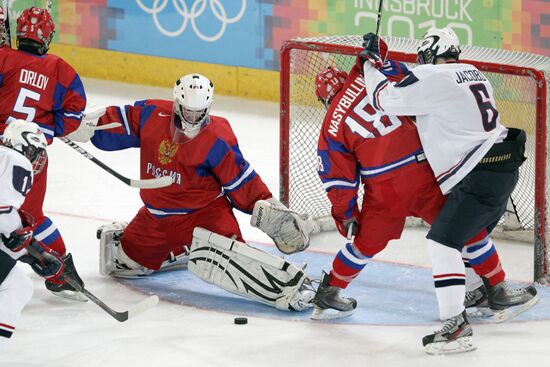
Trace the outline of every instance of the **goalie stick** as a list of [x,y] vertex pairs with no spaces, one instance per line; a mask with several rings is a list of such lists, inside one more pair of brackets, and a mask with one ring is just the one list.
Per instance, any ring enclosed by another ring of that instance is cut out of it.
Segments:
[[[146,298],[130,308],[126,311],[119,312],[113,309],[106,304],[71,277],[66,276],[62,276],[64,280],[76,290],[80,292],[119,322],[123,322],[140,314],[154,307],[158,304],[159,300],[158,296],[154,295]],[[42,263],[44,262],[44,257],[36,250],[28,245],[27,249],[28,253]]]
[[88,159],[100,167],[126,184],[132,187],[146,189],[160,188],[170,186],[172,183],[172,178],[169,176],[165,176],[158,178],[148,179],[144,179],[136,180],[128,178],[122,175],[105,164],[96,158],[91,154],[81,147],[69,139],[65,137],[59,137],[59,139],[65,143],[70,146],[84,157]]

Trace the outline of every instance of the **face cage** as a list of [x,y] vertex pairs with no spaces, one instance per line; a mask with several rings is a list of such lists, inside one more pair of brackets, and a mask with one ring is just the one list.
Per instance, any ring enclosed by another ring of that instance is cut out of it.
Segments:
[[37,148],[33,146],[28,146],[24,151],[25,157],[32,163],[34,176],[38,174],[42,171],[45,166],[47,162],[47,155],[46,150],[41,148]]

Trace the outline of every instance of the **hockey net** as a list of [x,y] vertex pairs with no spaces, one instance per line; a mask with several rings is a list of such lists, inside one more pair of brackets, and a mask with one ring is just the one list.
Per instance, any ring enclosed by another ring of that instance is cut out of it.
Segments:
[[[548,81],[550,74],[550,58],[521,52],[465,46],[461,55],[462,61],[474,64],[492,83],[502,125],[524,129],[528,136],[526,151],[528,159],[520,169],[520,179],[510,201],[508,210],[493,235],[503,238],[534,242],[535,262],[535,280],[548,279],[550,255],[550,240],[546,234],[549,228],[547,203],[549,190],[548,138],[547,129],[549,120]],[[294,210],[311,215],[318,219],[324,230],[336,229],[330,215],[330,204],[317,173],[316,147],[320,129],[326,110],[315,98],[315,76],[328,66],[335,66],[347,71],[353,66],[362,41],[361,36],[327,36],[314,38],[295,39],[287,41],[281,49],[281,93],[280,120],[281,126],[280,155],[280,200]],[[416,49],[419,41],[394,37],[385,37],[390,49],[389,58],[408,63],[412,68],[416,59]]]

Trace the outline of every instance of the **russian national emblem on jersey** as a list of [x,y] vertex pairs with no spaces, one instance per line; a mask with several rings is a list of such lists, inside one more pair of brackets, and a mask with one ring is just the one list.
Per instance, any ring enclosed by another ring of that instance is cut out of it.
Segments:
[[159,152],[158,159],[161,164],[167,164],[171,162],[173,157],[176,155],[178,149],[178,145],[173,143],[168,140],[162,140],[159,146]]

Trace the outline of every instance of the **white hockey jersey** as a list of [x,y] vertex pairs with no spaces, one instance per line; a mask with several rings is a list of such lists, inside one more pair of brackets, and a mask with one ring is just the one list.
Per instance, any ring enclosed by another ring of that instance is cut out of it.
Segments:
[[494,98],[491,84],[477,68],[468,64],[456,63],[416,66],[403,80],[396,84],[389,83],[386,77],[368,62],[364,63],[365,82],[369,97],[373,106],[386,114],[402,116],[416,116],[417,127],[422,145],[443,194],[446,194],[474,168],[494,144],[503,140],[507,134],[507,129],[501,125]]
[[[32,185],[33,175],[32,164],[23,155],[10,148],[0,145],[0,232],[6,236],[9,236],[11,232],[21,227],[22,223],[18,211]],[[14,253],[4,246],[0,239],[0,251],[4,251],[13,258],[16,259],[23,255],[25,251]]]

